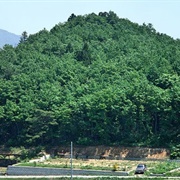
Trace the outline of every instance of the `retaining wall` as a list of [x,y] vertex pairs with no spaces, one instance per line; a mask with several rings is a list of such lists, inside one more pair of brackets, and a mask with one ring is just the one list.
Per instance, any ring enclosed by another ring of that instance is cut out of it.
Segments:
[[[48,168],[34,167],[16,166],[8,166],[7,171],[7,175],[41,175],[46,175],[44,176],[53,175],[71,175],[71,169],[53,168]],[[78,170],[73,169],[73,175],[100,175],[117,176],[126,176],[129,174],[126,172],[122,172],[104,171],[86,170]]]

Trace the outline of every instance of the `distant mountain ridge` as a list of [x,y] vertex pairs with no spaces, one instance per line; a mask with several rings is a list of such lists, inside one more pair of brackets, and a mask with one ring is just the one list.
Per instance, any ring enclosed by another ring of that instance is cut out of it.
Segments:
[[20,35],[17,35],[15,34],[2,29],[0,29],[0,48],[2,48],[5,44],[9,44],[10,45],[15,46],[19,43],[20,37]]

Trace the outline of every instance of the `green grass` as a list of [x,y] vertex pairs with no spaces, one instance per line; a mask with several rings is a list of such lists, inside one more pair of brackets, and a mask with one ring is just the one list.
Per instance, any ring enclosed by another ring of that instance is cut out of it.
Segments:
[[166,176],[170,177],[168,176],[173,177],[180,177],[180,171],[175,171],[173,172],[168,172],[167,171]]
[[[16,178],[18,179],[12,178],[1,178],[1,180],[19,180],[17,179],[26,180],[32,180],[36,179],[41,180],[68,180],[72,179],[70,177],[54,178],[50,178],[46,177],[48,178]],[[115,177],[106,177],[90,178],[85,177],[87,178],[74,178],[73,176],[73,180],[82,180],[86,179],[95,180],[118,180],[123,179],[125,178]],[[127,178],[124,180],[147,180],[150,178],[135,177],[137,178]],[[169,178],[151,178],[151,180],[166,180]],[[172,178],[171,180],[173,180]]]
[[34,163],[24,162],[25,163],[20,163],[15,166],[20,166],[35,167],[41,167],[56,168],[70,168],[70,165],[62,164],[57,165],[49,164],[38,163]]
[[156,164],[152,169],[151,168],[149,172],[153,174],[165,174],[172,170],[180,167],[180,163],[168,161],[164,162],[163,162]]
[[[70,165],[65,164],[55,165],[50,164],[36,163],[20,163],[16,166],[21,166],[36,167],[41,167],[56,168],[70,168]],[[112,168],[108,167],[95,166],[91,165],[82,165],[78,167],[75,168],[84,169],[99,170],[112,170]]]

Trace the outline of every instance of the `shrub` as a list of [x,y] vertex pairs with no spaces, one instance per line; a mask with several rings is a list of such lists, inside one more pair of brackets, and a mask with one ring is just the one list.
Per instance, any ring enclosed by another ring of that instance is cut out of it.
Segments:
[[174,147],[172,147],[170,157],[172,159],[176,159],[180,158],[180,144]]

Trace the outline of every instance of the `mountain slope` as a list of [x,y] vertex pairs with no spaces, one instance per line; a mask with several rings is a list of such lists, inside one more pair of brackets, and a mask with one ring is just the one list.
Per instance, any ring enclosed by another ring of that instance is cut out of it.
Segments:
[[5,30],[0,29],[0,48],[2,48],[5,44],[9,44],[10,45],[15,46],[19,43],[20,37],[20,36],[9,32]]
[[77,16],[73,14],[69,17],[66,23],[60,23],[56,25],[49,31],[43,30],[26,38],[15,48],[7,46],[0,53],[0,125],[4,128],[0,130],[1,144],[24,146],[36,145],[50,145],[65,144],[72,141],[76,144],[83,145],[116,145],[147,146],[160,147],[164,146],[168,147],[178,143],[180,125],[179,121],[180,87],[180,41],[172,38],[164,34],[157,33],[151,24],[147,24],[140,25],[133,23],[126,19],[121,19],[113,12],[101,12],[97,15],[93,13],[85,16]]

